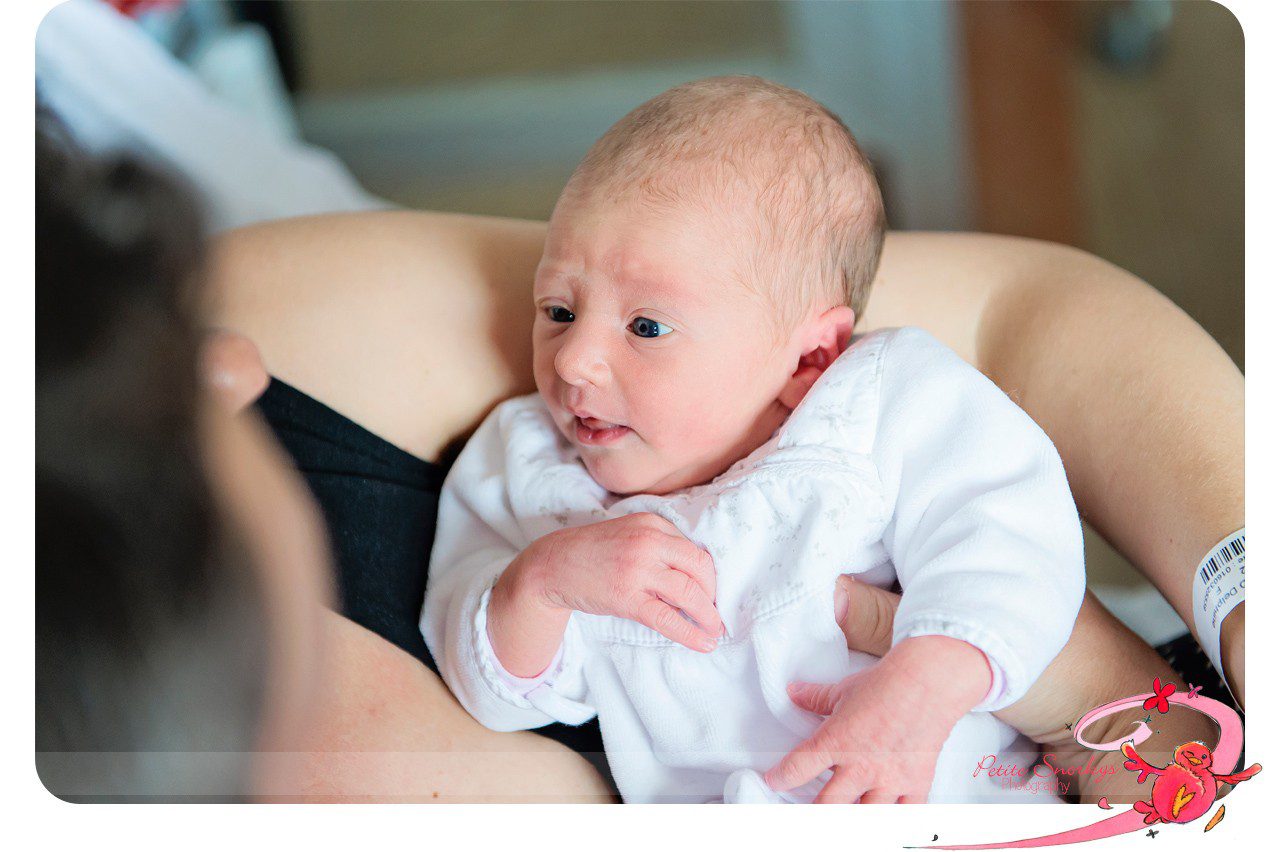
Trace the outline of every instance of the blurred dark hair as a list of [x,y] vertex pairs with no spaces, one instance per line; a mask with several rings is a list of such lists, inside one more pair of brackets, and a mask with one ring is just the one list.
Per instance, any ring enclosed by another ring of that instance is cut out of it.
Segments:
[[192,196],[174,180],[131,158],[96,159],[79,150],[51,114],[37,110],[36,156],[36,765],[48,789],[67,799],[209,795],[224,799],[245,790],[262,695],[263,622],[257,585],[244,551],[224,523],[208,483],[198,435],[199,379],[198,275],[202,265],[201,220]]

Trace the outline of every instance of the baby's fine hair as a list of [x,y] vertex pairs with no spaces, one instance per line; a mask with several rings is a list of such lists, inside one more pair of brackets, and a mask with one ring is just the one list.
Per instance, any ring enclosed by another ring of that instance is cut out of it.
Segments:
[[668,90],[628,113],[598,140],[576,170],[565,193],[596,196],[637,190],[649,204],[696,203],[735,222],[733,215],[748,209],[746,239],[748,255],[740,272],[748,284],[774,302],[788,324],[816,303],[821,309],[844,303],[861,316],[878,265],[886,228],[883,200],[871,165],[845,124],[826,107],[799,91],[753,76],[724,76],[693,81]]

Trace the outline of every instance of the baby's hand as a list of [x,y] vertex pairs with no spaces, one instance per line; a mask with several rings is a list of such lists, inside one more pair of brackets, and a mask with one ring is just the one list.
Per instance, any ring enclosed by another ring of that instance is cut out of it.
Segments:
[[[789,790],[811,781],[829,768],[834,773],[814,802],[819,803],[924,803],[932,784],[938,754],[955,723],[983,697],[990,686],[990,670],[981,651],[957,640],[932,636],[906,639],[875,665],[834,684],[792,683],[787,692],[799,707],[828,716],[817,730],[764,776],[774,789]],[[952,664],[960,668],[946,673]]]
[[681,534],[669,521],[648,512],[554,532],[534,542],[538,557],[533,590],[553,608],[626,618],[639,622],[678,643],[702,653],[713,649],[724,628],[714,603],[716,583],[712,557]]

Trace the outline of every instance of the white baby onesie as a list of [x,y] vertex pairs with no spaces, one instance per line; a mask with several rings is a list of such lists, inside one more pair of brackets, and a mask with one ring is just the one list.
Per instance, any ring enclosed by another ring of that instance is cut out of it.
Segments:
[[[1035,748],[989,713],[1019,699],[1066,642],[1082,599],[1084,578],[1080,525],[1059,457],[1043,432],[992,383],[924,331],[907,328],[864,335],[832,364],[772,439],[711,482],[663,496],[610,494],[594,482],[536,395],[507,401],[490,414],[459,457],[444,483],[422,623],[423,634],[447,684],[473,717],[494,730],[532,729],[557,721],[578,725],[598,714],[610,767],[626,802],[759,800],[771,798],[758,776],[815,730],[821,718],[794,706],[785,690],[790,681],[833,682],[874,663],[876,658],[849,650],[832,614],[835,579],[846,572],[884,589],[899,582],[904,594],[894,622],[893,642],[920,635],[943,635],[967,641],[986,653],[995,677],[991,691],[978,709],[957,723],[940,757],[929,801],[1009,801],[1019,798],[975,766],[988,754],[1007,765],[1030,764]],[[534,540],[553,531],[637,512],[658,513],[713,556],[717,574],[716,603],[728,632],[711,654],[696,653],[631,620],[573,612],[557,659],[543,676],[518,689],[492,653],[485,624],[490,588],[514,557]],[[809,801],[822,780],[782,798]],[[906,719],[930,713],[927,701],[901,710]]]

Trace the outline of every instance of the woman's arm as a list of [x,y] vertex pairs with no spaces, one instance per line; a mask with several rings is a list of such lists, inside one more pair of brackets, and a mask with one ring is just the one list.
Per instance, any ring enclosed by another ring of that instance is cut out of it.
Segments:
[[[1082,516],[1147,575],[1192,628],[1191,580],[1200,559],[1218,540],[1244,525],[1244,376],[1206,332],[1163,296],[1133,276],[1087,253],[1054,244],[996,236],[900,233],[891,235],[862,328],[916,324],[929,330],[989,376],[1031,415],[1058,446]],[[1223,626],[1224,662],[1235,696],[1244,701],[1244,607],[1239,607]]]
[[614,794],[585,759],[554,741],[528,732],[497,733],[480,726],[456,701],[442,681],[417,660],[367,630],[331,612],[325,612],[325,684],[312,711],[312,723],[301,758],[306,764],[285,776],[305,779],[303,788],[268,790],[275,799],[313,801],[503,802],[613,802]]
[[[493,402],[520,391],[528,367],[511,367],[502,359],[528,364],[528,330],[508,334],[502,322],[513,313],[494,283],[512,280],[503,270],[509,254],[531,269],[540,251],[541,230],[521,223],[489,221],[482,228],[448,216],[387,214],[293,220],[241,231],[215,246],[211,291],[213,324],[245,333],[258,347],[234,335],[215,335],[206,350],[205,367],[233,408],[258,394],[265,384],[258,353],[271,373],[286,379],[423,459],[435,459],[452,439],[471,428]],[[291,763],[268,777],[301,779],[300,785],[267,790],[273,798],[326,801],[614,801],[613,792],[587,760],[551,740],[531,733],[498,734],[472,720],[435,673],[379,636],[331,612],[324,613],[324,691],[312,708],[300,768]]]

